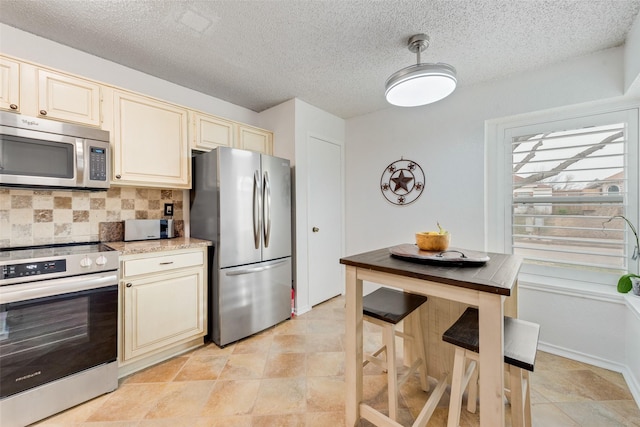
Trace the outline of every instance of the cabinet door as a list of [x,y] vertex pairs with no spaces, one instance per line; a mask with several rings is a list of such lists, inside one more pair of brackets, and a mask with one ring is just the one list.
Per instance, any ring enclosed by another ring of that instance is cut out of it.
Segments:
[[190,157],[187,140],[187,110],[174,105],[138,95],[115,90],[113,97],[113,135],[114,163],[113,184],[168,188],[191,188]]
[[38,116],[85,124],[93,126],[100,126],[101,119],[100,114],[100,86],[94,82],[41,69],[37,69],[38,81]]
[[18,112],[20,111],[20,92],[19,87],[20,81],[19,77],[20,73],[20,65],[18,62],[5,58],[0,58],[0,109]]
[[265,130],[245,125],[238,125],[238,130],[237,147],[244,149],[271,155],[273,154],[273,133]]
[[124,361],[168,348],[177,343],[206,335],[204,267],[200,267],[162,275],[124,281],[124,305],[123,309],[124,349],[123,353]]
[[190,112],[193,133],[190,137],[191,149],[205,151],[209,151],[219,146],[233,146],[234,132],[233,133],[234,126],[233,122],[213,116],[203,114],[195,112]]

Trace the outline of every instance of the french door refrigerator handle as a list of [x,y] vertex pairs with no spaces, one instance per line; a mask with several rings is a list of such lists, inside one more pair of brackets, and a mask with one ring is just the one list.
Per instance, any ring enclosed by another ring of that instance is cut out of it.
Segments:
[[279,266],[287,262],[287,260],[283,260],[266,266],[256,267],[239,270],[224,273],[228,276],[234,276],[254,273],[263,271],[271,269]]
[[264,172],[263,195],[263,222],[264,243],[265,247],[269,247],[271,227],[271,189],[269,175],[267,171]]
[[259,172],[257,169],[254,173],[253,200],[253,225],[254,243],[255,249],[260,249],[260,237],[262,227],[261,214],[261,204],[260,179]]

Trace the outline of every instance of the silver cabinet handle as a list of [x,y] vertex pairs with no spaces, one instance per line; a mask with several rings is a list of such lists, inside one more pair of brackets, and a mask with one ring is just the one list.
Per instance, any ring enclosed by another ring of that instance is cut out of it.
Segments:
[[312,230],[312,232],[316,233],[319,232],[319,228],[317,227],[313,227]]
[[168,261],[170,262],[162,262],[158,264],[160,265],[168,265],[173,264],[173,261]]
[[15,104],[10,104],[10,109],[15,110],[19,109],[17,108],[19,107]]
[[40,111],[39,113],[44,116],[48,115],[47,114],[47,111],[45,110],[40,110]]
[[126,283],[126,287],[130,288],[131,286],[132,288],[132,283]]

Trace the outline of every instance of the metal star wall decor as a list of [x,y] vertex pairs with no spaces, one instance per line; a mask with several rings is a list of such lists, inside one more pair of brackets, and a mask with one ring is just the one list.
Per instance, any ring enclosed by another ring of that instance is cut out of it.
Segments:
[[390,202],[397,205],[407,205],[418,199],[422,193],[425,185],[425,176],[421,167],[415,162],[411,160],[407,160],[402,158],[394,162],[385,168],[381,178],[380,186],[383,196]]

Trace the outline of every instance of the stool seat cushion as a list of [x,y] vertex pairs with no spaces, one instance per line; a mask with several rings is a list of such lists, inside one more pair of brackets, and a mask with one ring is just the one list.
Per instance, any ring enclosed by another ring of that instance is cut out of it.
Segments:
[[388,288],[382,287],[363,297],[363,314],[389,323],[396,324],[403,320],[407,316],[427,301],[427,296],[418,295]]
[[[540,326],[534,323],[509,317],[504,317],[504,362],[511,365],[530,371],[534,371],[534,366]],[[443,340],[452,344],[474,352],[479,353],[479,316],[477,308],[468,307],[463,314],[443,335]]]

